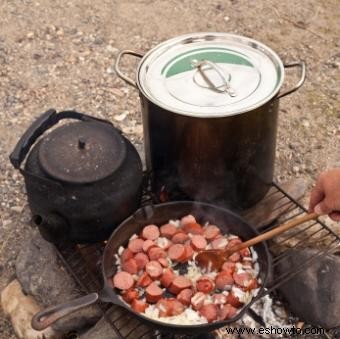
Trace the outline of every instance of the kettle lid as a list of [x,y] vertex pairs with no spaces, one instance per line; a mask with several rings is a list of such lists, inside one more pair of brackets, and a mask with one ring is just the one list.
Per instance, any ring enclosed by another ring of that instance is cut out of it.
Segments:
[[38,159],[41,167],[48,175],[55,179],[68,183],[79,184],[92,183],[103,179],[113,174],[122,164],[126,156],[126,144],[124,139],[117,130],[112,125],[100,122],[84,121],[64,125],[50,132],[41,142],[39,149]]

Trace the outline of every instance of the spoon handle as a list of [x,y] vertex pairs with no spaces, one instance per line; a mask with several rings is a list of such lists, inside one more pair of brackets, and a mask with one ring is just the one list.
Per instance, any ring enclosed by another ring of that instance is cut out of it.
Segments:
[[225,251],[225,255],[229,257],[230,255],[243,249],[254,245],[272,238],[290,229],[307,221],[315,219],[319,216],[318,214],[313,212],[313,213],[303,215],[292,220],[273,229],[249,240],[238,245],[236,245],[229,249]]

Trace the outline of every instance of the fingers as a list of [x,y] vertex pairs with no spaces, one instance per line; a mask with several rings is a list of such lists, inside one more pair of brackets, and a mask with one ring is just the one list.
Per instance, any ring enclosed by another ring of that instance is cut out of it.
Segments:
[[336,212],[331,212],[329,215],[330,218],[335,221],[340,221],[340,212],[338,211],[334,211]]
[[324,192],[321,185],[319,181],[318,181],[316,185],[313,189],[311,193],[309,207],[309,211],[310,213],[314,211],[316,205],[321,202],[324,198]]
[[327,203],[327,199],[324,199],[314,207],[314,212],[320,215],[323,215],[331,213],[333,210],[330,204]]

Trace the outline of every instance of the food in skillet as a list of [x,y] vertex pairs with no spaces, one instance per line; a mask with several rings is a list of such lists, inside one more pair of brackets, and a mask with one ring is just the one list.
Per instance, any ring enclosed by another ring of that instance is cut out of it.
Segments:
[[190,325],[229,319],[235,316],[243,305],[249,303],[256,294],[259,286],[257,256],[253,249],[246,249],[229,257],[219,272],[204,272],[195,263],[194,259],[198,252],[205,249],[218,249],[231,247],[241,242],[241,239],[234,235],[228,234],[223,235],[218,227],[208,223],[202,227],[191,214],[179,220],[173,221],[159,227],[152,225],[145,226],[139,235],[132,235],[126,248],[120,247],[116,256],[117,272],[113,278],[113,284],[120,292],[122,299],[136,311],[156,320],[175,324]]

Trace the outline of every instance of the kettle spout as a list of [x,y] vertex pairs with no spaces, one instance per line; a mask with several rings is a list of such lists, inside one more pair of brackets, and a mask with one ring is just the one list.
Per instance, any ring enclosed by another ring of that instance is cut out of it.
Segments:
[[69,226],[67,220],[63,217],[56,213],[52,213],[47,215],[33,215],[32,220],[35,226],[37,226],[43,238],[48,241],[56,244],[61,242],[65,242],[69,237]]

